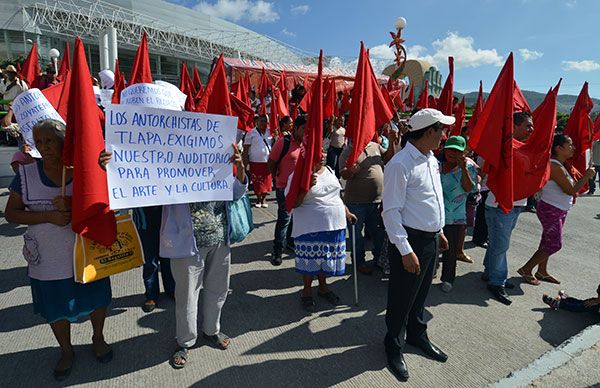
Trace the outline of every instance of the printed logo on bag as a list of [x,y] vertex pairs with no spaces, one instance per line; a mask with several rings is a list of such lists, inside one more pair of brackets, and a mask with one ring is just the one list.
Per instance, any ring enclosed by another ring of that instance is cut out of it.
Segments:
[[95,258],[99,263],[104,265],[128,258],[135,254],[135,247],[131,244],[134,240],[133,236],[126,232],[121,232],[117,234],[117,239],[109,248],[97,243],[92,242],[90,246],[90,251],[99,255]]

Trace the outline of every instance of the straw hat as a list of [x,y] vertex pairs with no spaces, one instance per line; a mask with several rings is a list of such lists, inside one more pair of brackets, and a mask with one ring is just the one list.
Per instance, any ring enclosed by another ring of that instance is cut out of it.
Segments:
[[13,65],[9,65],[2,71],[5,73],[13,73],[17,74],[18,73],[16,69]]

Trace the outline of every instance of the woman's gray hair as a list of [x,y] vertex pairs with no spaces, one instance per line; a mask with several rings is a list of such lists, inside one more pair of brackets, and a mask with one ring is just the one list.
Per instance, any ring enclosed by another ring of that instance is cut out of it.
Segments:
[[66,131],[66,127],[64,123],[55,119],[45,119],[35,124],[32,130],[33,131],[41,129],[54,131],[52,132],[62,140],[64,141]]

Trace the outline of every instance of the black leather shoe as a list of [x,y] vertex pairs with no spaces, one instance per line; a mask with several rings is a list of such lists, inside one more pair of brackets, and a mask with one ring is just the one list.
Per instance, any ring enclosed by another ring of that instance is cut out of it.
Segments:
[[390,370],[396,378],[400,381],[404,382],[408,380],[409,376],[407,366],[402,353],[398,351],[396,352],[387,352],[387,356],[388,366]]
[[406,342],[411,345],[416,347],[422,350],[426,354],[433,359],[440,362],[446,362],[448,358],[446,354],[435,345],[431,343],[428,339],[423,338],[415,340],[410,340],[407,338]]
[[482,248],[487,249],[488,247],[488,243],[486,242],[474,242],[475,245]]
[[504,288],[507,289],[511,289],[511,290],[515,288],[515,285],[513,283],[506,281],[505,284]]
[[280,266],[282,263],[282,254],[280,253],[273,253],[272,257],[270,261],[273,266]]
[[506,293],[505,288],[501,286],[496,286],[490,285],[488,284],[487,288],[498,301],[506,305],[511,305],[512,301]]

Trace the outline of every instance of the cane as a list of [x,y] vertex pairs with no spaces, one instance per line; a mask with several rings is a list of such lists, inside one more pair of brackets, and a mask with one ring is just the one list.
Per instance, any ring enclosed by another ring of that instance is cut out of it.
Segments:
[[352,234],[352,251],[353,259],[352,257],[353,267],[354,289],[355,303],[356,307],[359,304],[357,275],[357,265],[356,242],[356,227],[355,222],[351,222]]

